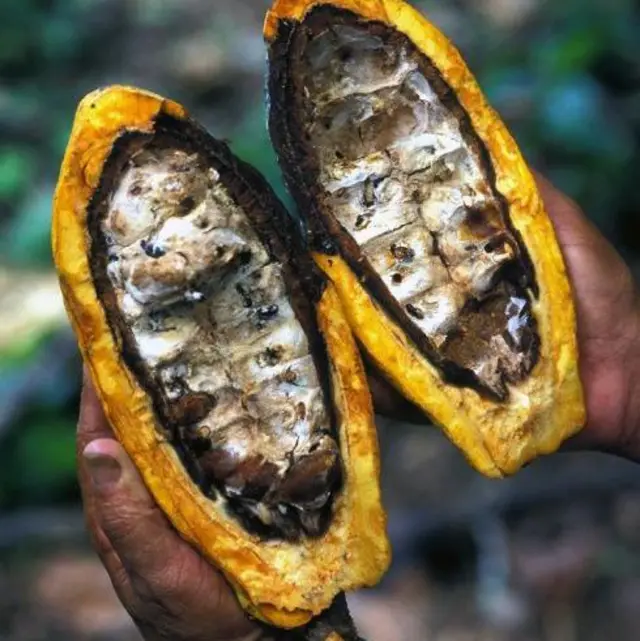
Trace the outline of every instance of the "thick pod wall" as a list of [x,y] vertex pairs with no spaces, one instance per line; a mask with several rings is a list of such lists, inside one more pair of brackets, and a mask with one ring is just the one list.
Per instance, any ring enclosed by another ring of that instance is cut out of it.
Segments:
[[295,226],[262,178],[189,118],[181,105],[139,90],[115,86],[86,96],[78,108],[54,201],[53,250],[65,303],[85,362],[109,422],[158,503],[181,535],[224,573],[249,613],[285,629],[301,625],[330,606],[338,593],[377,583],[390,561],[385,519],[380,500],[378,446],[366,376],[337,292],[301,249]]
[[315,261],[335,286],[353,331],[379,371],[447,433],[479,471],[491,476],[509,475],[540,454],[553,452],[584,424],[585,414],[579,371],[574,301],[558,242],[532,175],[498,115],[491,109],[458,52],[434,26],[402,0],[277,0],[266,18],[265,35],[269,48],[270,131],[288,184],[307,223]]

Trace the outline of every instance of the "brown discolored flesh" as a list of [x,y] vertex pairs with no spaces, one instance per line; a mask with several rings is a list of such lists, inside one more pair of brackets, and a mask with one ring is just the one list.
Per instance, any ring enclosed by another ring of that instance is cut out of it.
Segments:
[[117,145],[92,208],[92,273],[112,327],[121,338],[124,358],[152,396],[161,425],[178,450],[189,473],[211,499],[224,501],[229,511],[251,531],[264,536],[292,539],[320,535],[329,524],[334,494],[339,490],[341,464],[335,435],[323,346],[313,315],[313,305],[294,278],[296,263],[289,254],[291,224],[248,167],[236,163],[224,146],[211,140],[209,152],[189,138],[189,126],[183,124],[178,136],[167,130],[150,136],[137,135]]
[[[284,25],[271,49],[273,106],[270,127],[291,187],[303,211],[310,212],[312,230],[318,239],[332,235],[354,270],[365,280],[370,291],[449,379],[504,401],[508,396],[508,384],[523,381],[538,361],[539,341],[532,305],[536,284],[527,254],[509,220],[508,207],[496,189],[493,170],[484,147],[472,129],[467,115],[432,63],[403,35],[386,25],[362,20],[350,12],[328,7],[314,8],[301,23]],[[318,233],[317,214],[325,224]]]

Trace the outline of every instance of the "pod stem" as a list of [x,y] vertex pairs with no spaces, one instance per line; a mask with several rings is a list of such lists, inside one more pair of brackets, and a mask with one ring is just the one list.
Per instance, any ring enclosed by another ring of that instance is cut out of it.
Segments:
[[340,593],[328,609],[304,626],[293,630],[276,630],[272,628],[266,633],[264,641],[365,641],[359,635],[355,625],[350,614],[344,593]]

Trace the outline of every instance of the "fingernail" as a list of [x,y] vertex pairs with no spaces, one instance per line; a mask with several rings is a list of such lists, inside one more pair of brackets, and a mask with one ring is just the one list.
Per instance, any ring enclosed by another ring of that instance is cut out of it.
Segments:
[[100,451],[96,451],[91,448],[92,444],[89,444],[85,449],[83,455],[87,464],[88,471],[94,486],[101,491],[109,490],[115,486],[121,478],[122,470],[120,463],[117,459]]

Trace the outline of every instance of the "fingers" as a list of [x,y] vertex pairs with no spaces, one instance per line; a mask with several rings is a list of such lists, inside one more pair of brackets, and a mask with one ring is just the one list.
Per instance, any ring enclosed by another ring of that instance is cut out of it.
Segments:
[[122,601],[139,625],[147,630],[164,629],[170,636],[214,639],[234,639],[255,634],[257,626],[248,620],[222,576],[179,536],[155,502],[145,485],[137,469],[120,444],[115,440],[90,382],[86,379],[83,393],[78,438],[80,476],[88,523],[98,552]]
[[[580,207],[556,189],[542,177],[537,178],[546,207],[554,225],[567,265],[575,293],[582,340],[587,340],[594,336],[606,336],[611,333],[611,324],[619,319],[625,320],[635,300],[635,288],[631,273],[620,256],[613,247],[589,220]],[[616,308],[618,319],[611,317],[611,310]]]
[[113,434],[102,409],[102,407],[91,382],[88,371],[85,366],[83,378],[83,384],[77,435],[77,446],[79,458],[82,452],[88,443],[98,438],[112,438]]
[[558,189],[547,179],[540,174],[536,174],[535,178],[539,189],[549,214],[560,233],[570,228],[574,229],[578,228],[584,231],[591,230],[591,223],[578,206],[571,199]]
[[88,473],[96,523],[104,533],[128,571],[152,580],[164,571],[170,558],[181,541],[153,500],[134,465],[119,443],[111,438],[98,438],[88,443],[83,452],[84,464]]
[[169,533],[170,544],[175,545],[181,542],[153,501],[131,461],[113,435],[92,384],[85,370],[77,437],[79,477],[87,523],[96,549],[111,578],[116,590],[125,601],[130,599],[132,590],[129,579],[129,569],[143,575],[150,570],[157,571],[150,546],[159,532],[163,534]]
[[597,447],[601,449],[615,449],[624,435],[626,425],[636,423],[628,417],[636,414],[633,404],[632,382],[640,328],[639,300],[632,273],[621,257],[576,204],[556,189],[545,179],[538,177],[539,186],[563,252],[573,289],[576,308],[580,351],[580,371],[584,386],[587,420],[584,431],[564,448]]
[[[585,246],[591,249],[594,255],[610,259],[617,265],[619,258],[613,247],[590,220],[576,203],[554,186],[545,178],[540,175],[536,175],[536,180],[548,213],[552,221],[559,240],[565,252],[569,252],[576,247],[581,248]],[[603,266],[606,261],[602,259]]]
[[100,402],[94,390],[86,369],[84,374],[80,408],[80,413],[77,430],[76,441],[79,481],[88,527],[99,551],[108,546],[104,539],[104,534],[100,532],[95,520],[94,497],[91,491],[91,482],[83,454],[84,450],[89,443],[98,438],[112,438],[113,434],[101,407]]
[[549,215],[553,223],[561,242],[570,240],[578,236],[593,240],[600,238],[604,239],[593,224],[576,203],[552,184],[549,180],[539,174],[536,174],[536,181]]
[[77,444],[78,475],[87,526],[95,548],[112,581],[115,590],[125,605],[132,599],[132,590],[128,577],[119,557],[105,534],[100,527],[96,517],[96,500],[92,488],[92,484],[83,453],[87,445],[95,439],[104,438],[112,438],[112,432],[90,379],[86,368],[84,368],[83,384],[77,433]]
[[586,271],[608,275],[601,279],[604,283],[608,278],[618,276],[624,267],[619,256],[613,247],[590,220],[576,203],[556,188],[546,179],[538,175],[536,178],[548,213],[553,224],[567,262],[573,280],[581,284],[580,275]]
[[114,550],[127,572],[152,579],[163,572],[176,547],[183,543],[153,499],[134,465],[120,444],[115,440],[90,381],[85,379],[78,433],[79,463],[82,488],[90,526],[97,540],[98,550],[104,561]]

